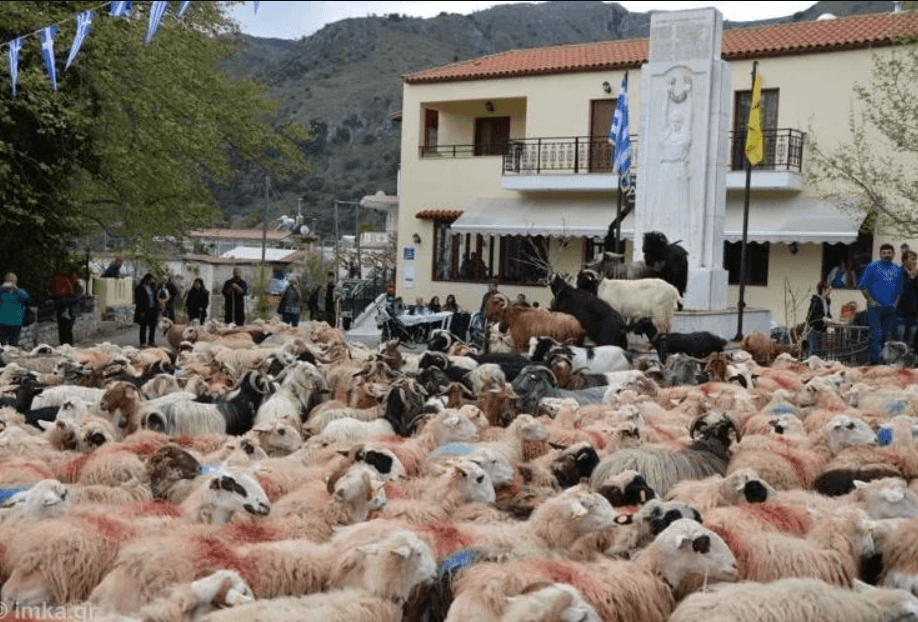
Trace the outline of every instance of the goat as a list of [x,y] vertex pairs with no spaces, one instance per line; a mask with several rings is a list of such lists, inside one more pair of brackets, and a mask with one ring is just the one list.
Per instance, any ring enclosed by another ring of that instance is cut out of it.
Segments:
[[660,333],[649,318],[642,318],[629,326],[629,331],[644,335],[656,349],[661,362],[665,363],[669,353],[680,353],[697,358],[703,358],[714,352],[723,352],[727,343],[725,339],[706,331],[698,331],[690,333]]
[[564,280],[559,274],[554,274],[550,282],[550,287],[554,296],[554,307],[558,310],[574,316],[592,340],[599,346],[612,345],[627,349],[626,325],[620,314],[605,301],[590,293],[573,287]]

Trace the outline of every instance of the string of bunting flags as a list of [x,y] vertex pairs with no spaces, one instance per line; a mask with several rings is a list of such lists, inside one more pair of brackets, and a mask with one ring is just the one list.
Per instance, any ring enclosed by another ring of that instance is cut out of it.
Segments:
[[[7,59],[11,81],[12,97],[16,98],[19,69],[19,57],[25,41],[30,35],[36,35],[40,41],[42,57],[51,87],[54,91],[58,91],[57,72],[55,62],[54,41],[60,25],[70,21],[66,20],[49,25],[2,44],[0,48],[7,47]],[[64,69],[65,73],[70,68],[91,30],[92,21],[96,15],[96,10],[88,10],[73,16],[77,27]],[[145,44],[150,44],[170,3],[167,1],[155,0],[150,3],[148,25]],[[130,17],[134,2],[130,1],[112,1],[101,4],[97,9],[101,10],[108,7],[110,17],[116,18]],[[177,18],[183,17],[192,0],[183,0],[178,3],[178,7],[175,14]],[[253,6],[256,14],[260,3],[256,1]]]

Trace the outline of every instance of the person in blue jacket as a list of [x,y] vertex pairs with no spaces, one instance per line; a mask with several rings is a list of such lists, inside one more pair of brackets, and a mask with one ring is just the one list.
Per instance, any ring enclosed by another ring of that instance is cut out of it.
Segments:
[[18,346],[19,338],[25,316],[25,308],[30,296],[24,289],[18,288],[17,276],[11,272],[5,275],[0,290],[0,345]]
[[867,301],[866,315],[870,331],[869,344],[870,365],[879,364],[881,350],[888,335],[896,335],[898,324],[896,305],[903,290],[903,272],[901,266],[894,263],[895,249],[891,244],[884,244],[879,248],[880,259],[871,263],[865,268],[858,285]]

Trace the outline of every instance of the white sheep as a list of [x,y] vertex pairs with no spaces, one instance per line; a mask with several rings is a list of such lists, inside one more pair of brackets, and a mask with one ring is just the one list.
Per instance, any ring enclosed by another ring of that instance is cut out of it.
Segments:
[[857,591],[840,588],[812,578],[789,578],[767,583],[746,582],[733,585],[721,585],[707,591],[693,594],[680,603],[668,622],[810,622],[814,620],[844,620],[848,622],[891,622],[895,620],[914,620],[918,614],[918,599],[903,590],[876,589],[864,584]]
[[618,311],[626,321],[632,322],[643,316],[651,316],[658,331],[670,332],[673,315],[682,301],[679,291],[671,284],[661,279],[616,280],[603,278],[598,285],[597,296]]

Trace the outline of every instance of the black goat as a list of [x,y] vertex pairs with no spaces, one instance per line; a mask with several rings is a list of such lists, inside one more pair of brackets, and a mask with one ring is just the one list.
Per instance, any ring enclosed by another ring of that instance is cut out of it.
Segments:
[[670,244],[665,235],[657,231],[651,231],[644,234],[642,250],[645,264],[648,268],[656,273],[660,278],[676,287],[681,297],[684,297],[687,285],[688,273],[688,252],[676,242]]
[[644,335],[656,349],[661,362],[665,363],[669,353],[679,353],[698,358],[703,358],[715,352],[723,352],[727,344],[726,340],[707,331],[698,331],[690,333],[659,333],[653,323],[651,318],[641,318],[629,326],[629,332]]
[[596,345],[614,345],[627,350],[627,338],[626,325],[621,315],[606,302],[589,292],[574,288],[563,279],[558,273],[551,278],[550,286],[554,297],[554,308],[559,311],[567,313],[575,317]]

